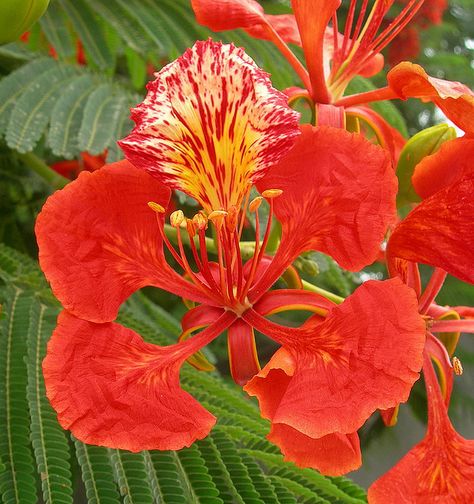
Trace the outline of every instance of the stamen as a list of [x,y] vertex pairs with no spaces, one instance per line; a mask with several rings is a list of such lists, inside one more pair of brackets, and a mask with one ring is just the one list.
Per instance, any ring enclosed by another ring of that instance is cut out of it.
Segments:
[[463,368],[460,359],[455,356],[452,359],[453,369],[454,373],[458,376],[462,375],[463,373]]
[[199,231],[204,230],[206,230],[208,226],[208,220],[206,216],[201,212],[200,212],[193,216],[193,222],[195,226]]
[[260,196],[258,196],[251,201],[249,205],[249,210],[250,212],[254,212],[258,211],[259,208],[263,200],[264,199]]
[[157,213],[165,214],[165,208],[161,205],[155,202],[151,201],[147,203],[150,208]]
[[262,196],[267,199],[272,199],[277,197],[281,195],[284,192],[280,189],[269,189],[262,192]]
[[172,227],[179,228],[185,219],[184,213],[180,210],[176,210],[170,214],[170,223]]
[[208,215],[208,219],[213,223],[216,228],[220,230],[224,222],[225,217],[228,215],[228,212],[221,210],[214,210]]

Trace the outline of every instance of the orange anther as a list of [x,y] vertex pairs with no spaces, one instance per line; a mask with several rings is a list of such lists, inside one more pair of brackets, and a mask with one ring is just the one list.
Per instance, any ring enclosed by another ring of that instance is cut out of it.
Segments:
[[459,376],[463,374],[463,368],[461,362],[458,358],[454,356],[452,359],[453,369],[454,373]]
[[269,189],[262,192],[262,196],[267,199],[270,199],[275,198],[281,195],[284,192],[280,189]]
[[250,212],[256,212],[259,208],[263,200],[264,199],[260,196],[259,196],[255,198],[250,202],[249,207]]
[[214,225],[219,229],[221,228],[225,218],[228,214],[226,211],[218,210],[214,210],[208,215],[208,219],[213,222]]
[[208,223],[208,218],[201,212],[200,212],[195,215],[194,214],[193,220],[194,226],[199,230],[207,229]]
[[177,211],[172,212],[170,216],[170,225],[176,228],[180,227],[180,226],[185,219],[184,213],[180,210],[175,210]]
[[151,201],[147,203],[150,208],[154,211],[158,213],[165,213],[165,208],[161,205],[155,202]]

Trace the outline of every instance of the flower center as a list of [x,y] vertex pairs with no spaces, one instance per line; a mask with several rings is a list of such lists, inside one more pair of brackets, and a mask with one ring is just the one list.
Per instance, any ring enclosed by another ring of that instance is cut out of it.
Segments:
[[[162,224],[159,227],[164,243],[187,277],[201,290],[224,307],[240,316],[251,306],[247,295],[256,278],[262,273],[262,262],[269,240],[273,217],[273,200],[283,192],[278,189],[267,190],[250,202],[250,186],[239,209],[233,205],[226,210],[215,210],[206,215],[204,211],[199,212],[191,218],[186,218],[181,210],[174,211],[170,216],[170,224],[176,231],[177,250],[171,243],[165,233]],[[255,243],[247,242],[246,257],[251,256],[244,262],[241,239],[248,211],[255,215]],[[263,234],[258,210],[264,198],[269,202],[269,213]],[[148,202],[149,207],[159,214],[164,214],[164,208],[153,202]],[[209,261],[208,248],[213,248],[217,256],[216,261]],[[193,260],[188,259],[184,244],[189,245]],[[207,237],[206,232],[210,227],[213,238]]]

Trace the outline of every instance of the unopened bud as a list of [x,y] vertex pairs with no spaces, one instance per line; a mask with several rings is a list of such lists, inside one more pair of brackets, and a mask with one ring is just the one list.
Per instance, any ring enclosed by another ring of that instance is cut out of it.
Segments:
[[155,202],[151,201],[147,203],[150,208],[157,213],[165,213],[165,208],[161,205]]
[[194,214],[193,220],[194,226],[199,230],[203,230],[207,229],[208,224],[208,220],[206,216],[201,212],[200,212],[195,215]]
[[281,195],[284,192],[280,189],[269,189],[262,192],[262,196],[267,199],[272,199],[277,197]]
[[249,207],[250,212],[256,212],[259,208],[263,200],[263,198],[259,196],[258,196],[250,202]]
[[184,214],[181,210],[177,210],[173,212],[172,212],[170,216],[170,225],[176,228],[180,227],[185,218]]
[[454,356],[452,359],[453,369],[454,373],[459,376],[463,374],[463,368],[461,362],[458,358]]

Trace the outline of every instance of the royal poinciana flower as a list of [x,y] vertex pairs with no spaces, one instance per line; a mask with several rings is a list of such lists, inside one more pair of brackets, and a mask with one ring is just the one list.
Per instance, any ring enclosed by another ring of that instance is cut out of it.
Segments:
[[[206,436],[217,419],[179,386],[180,366],[226,330],[233,378],[259,399],[263,416],[272,420],[271,438],[292,461],[336,475],[360,466],[360,450],[356,431],[377,408],[386,409],[406,400],[421,368],[426,324],[418,312],[416,295],[398,279],[366,283],[339,306],[317,294],[297,289],[269,290],[302,251],[313,249],[332,255],[343,267],[354,271],[375,260],[388,223],[393,220],[396,181],[386,152],[361,137],[336,128],[298,127],[297,114],[288,107],[284,95],[272,88],[268,78],[241,49],[209,41],[197,43],[180,58],[164,68],[148,86],[148,97],[131,113],[137,127],[120,144],[129,161],[108,165],[93,173],[86,173],[47,200],[36,224],[41,266],[63,308],[43,365],[47,394],[62,426],[84,442],[135,451],[146,449],[178,449]],[[138,334],[113,321],[124,299],[145,285],[161,288],[199,304],[183,317],[183,335],[177,344],[161,347],[145,343]],[[177,236],[176,248],[165,234],[164,215],[172,188],[184,191],[203,207],[190,219],[178,210],[169,218]],[[266,319],[269,314],[297,308],[313,310],[316,314],[299,328],[284,327]],[[253,333],[254,327],[281,345],[272,360],[260,371]],[[247,211],[255,213],[255,247],[251,259],[243,261],[239,244]],[[272,222],[276,217],[282,226],[281,242],[273,258],[265,254]],[[212,262],[207,249],[206,230],[213,227],[218,257]],[[264,230],[259,222],[258,208],[266,199],[270,214]],[[163,248],[167,249],[180,269],[178,274],[167,262]],[[249,201],[252,183],[262,195]]]
[[[373,484],[369,490],[369,503],[374,504],[389,502],[452,503],[471,502],[474,497],[472,482],[474,474],[474,442],[466,440],[456,433],[447,415],[453,383],[453,373],[462,374],[461,362],[453,355],[461,332],[474,332],[473,308],[437,306],[435,300],[448,272],[469,283],[474,283],[473,260],[474,234],[472,228],[474,209],[472,194],[474,187],[474,171],[461,157],[461,146],[468,155],[472,140],[464,138],[449,142],[439,151],[423,160],[416,168],[413,180],[418,193],[425,198],[395,229],[388,242],[387,252],[389,269],[392,275],[401,277],[405,283],[414,289],[419,299],[419,312],[428,320],[423,371],[427,388],[428,408],[428,430],[424,440],[413,448],[397,465]],[[418,262],[436,267],[422,293]],[[392,426],[396,420],[396,408],[381,412],[385,422]],[[431,363],[431,358],[438,366],[441,391]]]
[[428,350],[426,351],[423,372],[426,386],[428,405],[428,426],[424,439],[410,450],[393,468],[380,478],[368,490],[368,500],[370,504],[384,504],[390,502],[405,504],[417,503],[424,504],[453,504],[474,502],[474,487],[472,483],[474,476],[474,441],[465,439],[456,432],[448,417],[446,403],[443,398]]
[[[374,130],[380,143],[396,155],[397,147],[393,150],[393,142],[400,143],[400,135],[379,116],[377,121],[373,120],[375,112],[364,105],[378,100],[418,98],[424,101],[433,101],[455,124],[468,133],[474,133],[474,128],[469,118],[474,108],[474,96],[471,90],[462,84],[430,77],[419,65],[403,62],[393,68],[388,74],[386,87],[363,93],[344,96],[347,86],[356,75],[370,76],[381,70],[384,61],[380,51],[398,35],[423,6],[424,0],[409,0],[401,11],[388,25],[381,29],[382,24],[394,0],[375,0],[369,10],[367,1],[361,2],[359,6],[357,0],[351,0],[343,33],[339,33],[338,12],[340,0],[317,1],[311,0],[291,0],[294,16],[266,16],[262,7],[256,0],[191,0],[198,22],[214,30],[224,30],[242,28],[251,35],[273,41],[296,71],[305,89],[290,88],[289,99],[306,96],[316,109],[317,124],[344,125],[344,112],[366,121]],[[302,46],[306,64],[305,68],[291,51],[285,42],[296,43]],[[385,126],[379,127],[382,122]]]

